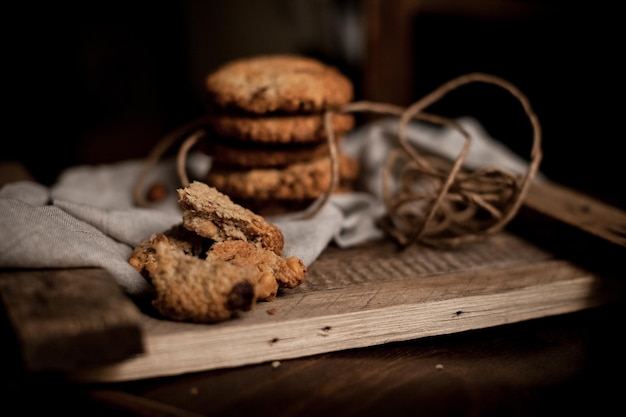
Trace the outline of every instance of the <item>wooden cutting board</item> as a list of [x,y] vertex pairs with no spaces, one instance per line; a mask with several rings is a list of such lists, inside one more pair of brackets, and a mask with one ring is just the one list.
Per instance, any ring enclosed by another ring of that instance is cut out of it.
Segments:
[[72,373],[72,379],[87,381],[123,381],[267,362],[483,328],[581,310],[616,300],[623,292],[622,283],[598,276],[508,233],[502,233],[485,242],[470,245],[455,251],[444,251],[414,246],[401,252],[389,242],[376,242],[353,249],[328,248],[309,270],[306,282],[301,287],[281,293],[275,301],[258,304],[253,310],[227,322],[215,325],[202,325],[164,321],[145,315],[142,321],[146,352],[115,364]]
[[[541,217],[566,226],[569,230],[543,224],[534,217],[520,220],[515,233],[508,231],[454,250],[440,250],[414,245],[402,251],[389,241],[383,240],[348,249],[329,246],[310,267],[305,281],[300,287],[282,292],[275,301],[260,303],[251,311],[226,322],[212,325],[203,325],[162,320],[140,310],[116,288],[104,270],[0,271],[0,295],[26,369],[65,371],[71,379],[89,382],[125,381],[282,360],[316,354],[465,331],[577,311],[621,299],[625,293],[623,279],[586,266],[578,256],[565,256],[547,245],[550,240],[559,248],[571,241],[584,251],[601,250],[602,260],[608,259],[608,250],[618,250],[617,259],[623,259],[625,244],[623,231],[626,215],[622,212],[555,185],[532,187],[524,208]],[[538,229],[544,232],[540,237],[541,247],[517,233]],[[567,235],[572,231],[584,235],[583,244]],[[610,245],[606,248],[589,237]]]

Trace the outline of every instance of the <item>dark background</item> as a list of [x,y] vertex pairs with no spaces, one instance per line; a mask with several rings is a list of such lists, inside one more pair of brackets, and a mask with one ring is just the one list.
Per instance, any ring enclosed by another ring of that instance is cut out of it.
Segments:
[[[624,30],[615,7],[607,2],[586,3],[585,7],[573,6],[574,2],[523,2],[546,7],[528,15],[472,16],[450,13],[444,14],[418,15],[415,20],[415,37],[416,81],[415,96],[420,97],[446,81],[464,73],[479,71],[495,74],[512,82],[527,96],[542,125],[542,146],[544,153],[541,169],[549,178],[607,200],[622,207],[626,207],[625,167],[626,153],[622,148],[624,133],[620,125],[623,118],[624,74],[625,66],[622,58]],[[471,111],[492,136],[524,156],[530,154],[531,136],[530,125],[518,102],[504,90],[479,84],[472,84],[450,94],[430,108],[432,112],[461,117]]]
[[[11,33],[5,40],[9,73],[5,78],[9,111],[5,113],[8,124],[0,149],[0,161],[21,161],[43,184],[52,184],[63,168],[79,163],[96,164],[146,156],[152,145],[171,129],[202,114],[206,110],[202,86],[204,76],[228,59],[261,53],[292,52],[311,54],[340,67],[354,80],[358,99],[378,99],[365,82],[367,70],[367,15],[362,12],[369,1],[345,0],[290,1],[280,0],[209,2],[194,0],[158,2],[94,1],[73,4],[43,3],[13,5],[6,15]],[[449,1],[416,1],[410,34],[411,54],[401,62],[388,62],[393,66],[411,65],[413,76],[406,87],[415,101],[451,78],[473,71],[488,72],[509,80],[527,95],[542,124],[544,157],[541,169],[548,177],[625,209],[622,115],[624,91],[623,32],[616,4],[604,1],[575,6],[571,2],[510,0],[469,2]],[[476,117],[492,136],[526,157],[531,143],[530,125],[518,103],[499,88],[476,85],[454,92],[428,110],[450,117],[470,115]],[[382,1],[383,8],[406,5],[408,0]]]

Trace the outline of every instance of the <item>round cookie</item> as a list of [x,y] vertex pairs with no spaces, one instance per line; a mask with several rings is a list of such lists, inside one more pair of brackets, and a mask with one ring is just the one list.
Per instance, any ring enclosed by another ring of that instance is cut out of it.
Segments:
[[353,99],[354,90],[351,81],[337,69],[312,58],[295,55],[263,55],[228,62],[206,77],[206,89],[213,103],[224,109],[235,109],[239,111],[259,114],[277,111],[291,113],[299,112],[312,113],[321,112],[328,109],[338,109]]
[[[212,141],[205,145],[205,152],[212,157],[213,162],[216,166],[238,168],[258,168],[281,167],[295,163],[313,160],[330,154],[327,142],[315,143],[311,145],[302,145],[264,146],[260,145],[256,146],[241,146],[241,144],[235,144],[235,146],[219,141]],[[337,144],[340,144],[343,138],[339,136],[336,140]]]
[[[206,178],[206,183],[235,200],[304,200],[316,198],[328,190],[331,180],[331,158],[327,156],[310,161],[292,164],[281,169],[272,168],[262,169],[239,170],[215,168],[210,170]],[[339,153],[338,158],[339,173],[340,181],[346,182],[356,179],[359,171],[358,161],[343,153]]]
[[[313,204],[317,198],[297,199],[279,199],[273,198],[271,199],[236,199],[237,203],[263,216],[272,216],[292,213],[305,210]],[[340,184],[333,194],[341,194],[355,191],[351,184],[341,184]]]
[[[326,137],[323,114],[291,115],[273,115],[269,117],[260,117],[251,115],[231,114],[214,115],[209,122],[212,130],[216,135],[227,138],[233,138],[239,141],[246,141],[271,144],[286,143],[307,143],[324,141]],[[354,127],[354,116],[350,114],[335,114],[332,119],[332,127],[337,137],[343,135]]]

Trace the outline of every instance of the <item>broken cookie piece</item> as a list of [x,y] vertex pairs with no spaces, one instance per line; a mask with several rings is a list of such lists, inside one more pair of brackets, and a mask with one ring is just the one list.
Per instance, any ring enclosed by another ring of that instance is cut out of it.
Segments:
[[[134,250],[128,262],[147,279],[152,283],[153,279],[151,271],[155,271],[161,259],[157,259],[155,247],[156,241],[170,246],[172,250],[177,252],[181,255],[187,255],[208,262],[227,262],[234,265],[255,267],[257,272],[255,284],[255,300],[271,301],[275,298],[279,285],[272,269],[265,267],[259,268],[252,256],[247,257],[248,263],[240,256],[236,256],[222,249],[216,256],[208,256],[215,243],[211,240],[200,236],[186,229],[181,225],[177,225],[162,233],[153,235],[149,238],[142,241]],[[257,254],[255,258],[268,257],[274,257],[285,262],[285,260],[269,250],[258,248],[250,243],[241,241],[231,241],[241,243]],[[228,246],[230,242],[222,242]],[[238,260],[231,262],[233,258]]]
[[172,320],[202,323],[214,323],[230,318],[239,311],[247,311],[253,308],[257,301],[274,301],[279,288],[293,288],[303,282],[307,267],[296,255],[286,259],[281,256],[284,240],[281,230],[253,212],[234,203],[225,195],[203,183],[195,182],[189,186],[178,190],[180,205],[183,211],[183,222],[161,233],[156,233],[139,243],[132,252],[128,262],[155,286],[155,296],[151,303],[161,315]]
[[[206,255],[208,260],[217,261],[227,261],[232,264],[237,265],[255,265],[261,272],[270,274],[276,286],[280,288],[293,288],[302,283],[307,269],[303,262],[295,256],[285,259],[268,250],[256,247],[248,242],[240,241],[227,241],[223,242],[218,242],[211,246]],[[276,294],[276,290],[267,298],[260,298],[268,300],[273,299]]]
[[226,195],[202,182],[194,181],[189,186],[177,190],[180,206],[183,211],[183,223],[184,227],[204,237],[217,241],[223,241],[236,240],[250,242],[256,246],[268,249],[280,256],[283,250],[284,240],[282,233],[278,227],[268,222],[261,216],[235,203]]
[[185,253],[170,243],[165,236],[152,240],[153,261],[145,265],[156,291],[156,297],[151,304],[163,315],[173,320],[200,323],[213,323],[230,318],[238,311],[249,311],[254,307],[256,300],[255,283],[259,281],[260,271],[252,265],[235,265],[222,261],[209,262]]
[[134,249],[128,261],[133,267],[141,273],[145,278],[150,279],[148,271],[151,265],[157,262],[155,255],[154,244],[155,240],[166,238],[165,241],[185,254],[204,258],[206,252],[213,242],[200,236],[195,233],[184,228],[181,223],[174,226],[162,233],[154,234],[148,238],[140,242]]

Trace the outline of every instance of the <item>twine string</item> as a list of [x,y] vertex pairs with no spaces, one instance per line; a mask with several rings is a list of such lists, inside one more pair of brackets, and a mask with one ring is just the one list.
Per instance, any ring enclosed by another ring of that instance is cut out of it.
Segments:
[[[433,246],[454,246],[484,238],[503,229],[513,218],[521,206],[532,180],[536,174],[542,157],[540,124],[526,97],[516,86],[497,76],[481,73],[470,73],[451,80],[405,109],[389,104],[362,101],[348,104],[341,109],[342,113],[367,112],[400,115],[397,139],[403,154],[392,151],[388,153],[383,173],[383,196],[387,213],[379,223],[403,248],[417,241]],[[519,101],[532,126],[533,140],[528,168],[520,179],[501,169],[492,167],[464,172],[463,166],[471,145],[471,137],[459,124],[452,120],[422,111],[458,87],[474,82],[492,84],[505,89]],[[459,131],[465,140],[464,144],[451,167],[437,158],[424,156],[406,139],[406,131],[411,118],[449,126]],[[424,191],[416,190],[415,181],[435,183],[436,190]],[[326,130],[332,138],[332,126],[327,126]],[[324,123],[331,124],[333,119],[327,118]],[[331,163],[335,166],[338,162],[335,157]],[[397,166],[400,162],[404,165],[398,171]]]
[[[209,120],[209,116],[203,116],[192,120],[176,128],[159,140],[151,150],[144,161],[133,186],[132,193],[134,204],[139,207],[146,207],[150,206],[150,202],[146,199],[145,184],[146,179],[162,157],[171,147],[191,132],[207,124]],[[178,175],[180,176],[182,170],[178,167]]]
[[335,115],[335,112],[329,110],[324,113],[323,120],[327,145],[329,150],[331,176],[329,186],[322,195],[315,200],[302,214],[299,218],[306,220],[314,217],[323,208],[337,188],[339,184],[339,179],[338,148],[334,133],[332,120]]
[[190,183],[186,171],[186,161],[187,155],[192,147],[197,144],[199,139],[207,136],[203,130],[198,130],[185,139],[181,145],[177,154],[177,172],[181,183],[183,187],[187,187]]
[[[526,97],[516,86],[497,76],[481,73],[470,73],[450,80],[407,108],[391,104],[366,101],[352,102],[339,109],[326,111],[323,116],[324,129],[329,153],[331,177],[328,187],[300,216],[304,219],[313,218],[325,205],[338,187],[340,179],[339,152],[332,121],[336,114],[367,112],[397,116],[400,118],[397,133],[398,147],[390,150],[386,157],[382,172],[383,198],[387,213],[379,221],[379,225],[403,247],[419,242],[433,246],[448,247],[482,239],[503,229],[513,218],[521,206],[532,180],[537,172],[542,157],[540,124]],[[424,112],[426,108],[461,86],[475,82],[492,84],[504,89],[520,102],[531,124],[533,137],[529,163],[525,173],[518,177],[495,166],[466,171],[463,166],[471,145],[471,136],[456,120]],[[205,115],[175,130],[157,143],[148,156],[135,184],[133,196],[137,206],[148,206],[143,191],[143,181],[162,155],[179,140],[183,140],[177,155],[177,172],[182,185],[187,186],[189,181],[186,171],[186,157],[191,148],[207,136],[201,128],[210,121]],[[465,140],[453,164],[431,155],[421,154],[416,146],[410,143],[406,136],[407,125],[412,119],[450,127],[458,131]]]

